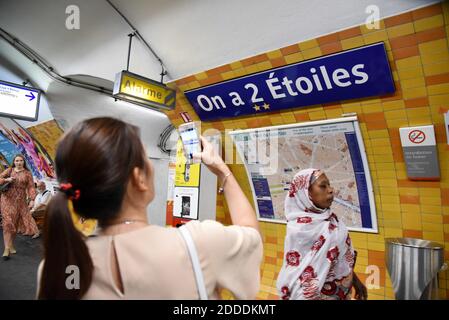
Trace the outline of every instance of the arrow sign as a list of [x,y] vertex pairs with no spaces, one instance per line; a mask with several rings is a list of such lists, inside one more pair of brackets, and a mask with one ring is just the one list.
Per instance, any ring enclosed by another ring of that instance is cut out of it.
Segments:
[[39,89],[24,86],[4,81],[0,79],[0,117],[5,117],[25,120],[30,121],[37,121],[39,110],[39,104],[41,93]]
[[34,94],[33,95],[33,91],[32,93],[31,90],[29,95],[25,95],[25,97],[29,97],[30,98],[29,101],[31,101],[36,98]]

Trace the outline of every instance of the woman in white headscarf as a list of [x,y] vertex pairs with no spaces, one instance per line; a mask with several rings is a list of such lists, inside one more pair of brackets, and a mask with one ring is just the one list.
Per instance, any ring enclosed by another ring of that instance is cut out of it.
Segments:
[[288,195],[285,200],[285,213],[287,220],[287,229],[284,247],[284,262],[277,280],[277,287],[280,297],[285,300],[345,300],[351,298],[351,287],[355,288],[355,298],[365,300],[367,296],[366,288],[358,278],[353,270],[355,262],[356,253],[352,247],[351,240],[346,227],[330,209],[333,199],[334,191],[323,171],[312,168],[298,171],[291,183]]

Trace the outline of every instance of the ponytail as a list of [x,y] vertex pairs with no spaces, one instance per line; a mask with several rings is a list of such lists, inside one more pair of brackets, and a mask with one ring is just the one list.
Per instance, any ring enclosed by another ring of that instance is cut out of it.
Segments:
[[[146,164],[144,148],[140,139],[138,128],[117,119],[106,117],[84,120],[71,128],[58,143],[55,159],[56,175],[60,184],[60,192],[53,197],[49,204],[44,224],[43,240],[44,244],[44,262],[40,282],[40,288],[38,294],[38,299],[81,299],[90,288],[93,278],[93,262],[83,236],[75,227],[72,218],[72,214],[75,210],[84,218],[98,220],[100,224],[116,219],[119,214],[125,195],[127,185],[135,167],[144,169]],[[79,272],[79,289],[71,288],[74,266]]]
[[[44,224],[44,263],[40,281],[40,289],[38,295],[38,299],[73,299],[78,300],[82,298],[89,288],[92,281],[93,267],[93,263],[83,237],[81,233],[75,228],[69,208],[69,200],[66,194],[58,192],[49,203]],[[71,282],[68,278],[73,270],[67,267],[74,266],[78,267],[79,283],[79,288],[70,288]]]

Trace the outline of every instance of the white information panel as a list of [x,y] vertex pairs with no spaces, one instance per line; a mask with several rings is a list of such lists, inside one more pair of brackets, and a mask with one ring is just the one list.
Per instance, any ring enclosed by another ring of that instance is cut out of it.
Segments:
[[40,96],[40,91],[34,88],[22,86],[4,81],[0,81],[0,116],[32,121],[38,119],[38,111]]
[[197,220],[198,218],[199,189],[200,188],[182,187],[175,187],[174,190],[175,195],[174,196],[174,201],[173,216],[181,218],[192,219]]
[[230,135],[234,142],[238,153],[245,166],[252,190],[255,205],[259,220],[271,222],[286,223],[284,212],[284,201],[288,191],[291,180],[298,171],[308,168],[315,168],[324,170],[335,190],[334,201],[331,208],[344,222],[351,231],[378,233],[375,202],[369,169],[363,142],[358,122],[356,116],[329,120],[244,130],[232,131]]

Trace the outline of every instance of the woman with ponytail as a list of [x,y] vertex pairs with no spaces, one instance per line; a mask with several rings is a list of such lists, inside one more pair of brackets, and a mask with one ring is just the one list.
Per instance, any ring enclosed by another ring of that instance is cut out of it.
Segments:
[[[38,299],[197,299],[201,291],[196,279],[189,251],[179,229],[151,225],[147,219],[146,207],[154,199],[154,168],[146,156],[136,127],[114,118],[96,118],[81,122],[64,135],[58,145],[55,161],[60,190],[50,201],[44,225],[44,259],[38,269]],[[226,227],[214,221],[191,221],[184,227],[191,236],[197,254],[207,296],[214,299],[219,298],[217,289],[225,288],[241,299],[254,299],[259,287],[259,267],[262,257],[262,243],[254,211],[226,165],[206,140],[202,138],[203,152],[198,155],[221,182],[234,226]],[[74,213],[85,219],[98,219],[97,236],[87,238],[75,228],[71,217]]]

